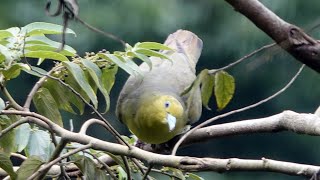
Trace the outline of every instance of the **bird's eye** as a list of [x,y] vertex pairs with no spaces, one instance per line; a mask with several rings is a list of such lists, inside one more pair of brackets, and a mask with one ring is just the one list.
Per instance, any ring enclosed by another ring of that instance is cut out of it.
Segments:
[[168,101],[166,101],[164,105],[165,105],[165,108],[168,108],[170,106],[170,102]]

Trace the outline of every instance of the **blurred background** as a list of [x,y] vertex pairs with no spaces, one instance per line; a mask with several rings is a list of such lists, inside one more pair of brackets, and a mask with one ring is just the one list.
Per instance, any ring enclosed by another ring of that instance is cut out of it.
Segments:
[[[232,7],[223,0],[204,0],[198,1],[188,0],[79,0],[80,12],[79,16],[85,21],[98,28],[116,35],[132,45],[140,41],[148,41],[163,42],[168,35],[179,29],[187,29],[197,34],[204,41],[204,49],[197,67],[199,73],[204,68],[212,69],[220,68],[273,41],[240,14],[234,11]],[[264,157],[272,159],[302,163],[320,165],[319,153],[320,147],[319,137],[314,137],[285,132],[278,133],[254,134],[214,139],[182,149],[177,154],[201,157],[231,158],[232,157],[258,159]],[[201,121],[225,112],[251,104],[269,96],[283,87],[297,71],[301,64],[283,51],[274,48],[263,52],[227,71],[236,78],[236,91],[233,99],[226,109],[220,112],[214,110],[215,104],[213,100],[210,104],[212,111],[204,110]],[[285,110],[291,110],[301,113],[313,113],[320,104],[320,75],[309,68],[305,69],[297,80],[286,92],[275,99],[251,110],[217,121],[218,124],[227,122],[264,117],[279,113]],[[0,12],[1,12],[0,30],[16,26],[20,27],[32,22],[41,21],[62,24],[62,17],[47,17],[44,10],[46,1],[26,0],[1,0]],[[285,20],[299,26],[308,31],[314,26],[320,23],[320,1],[316,0],[305,1],[301,0],[261,0],[265,5]],[[77,33],[77,37],[67,37],[67,44],[75,48],[80,56],[86,52],[96,52],[102,49],[113,50],[123,50],[119,43],[87,29],[79,23],[73,21],[69,26]],[[300,179],[304,178],[271,173],[255,172],[230,172],[221,174],[212,172],[198,173],[206,179],[220,179],[224,180],[233,179]],[[22,103],[37,79],[23,73],[23,76],[9,82],[8,87],[18,102]],[[129,135],[129,133],[123,125],[118,122],[114,114],[114,108],[118,94],[128,75],[120,70],[117,77],[115,85],[111,93],[112,108],[106,116],[110,121],[122,134]],[[73,119],[75,131],[77,131],[83,122],[94,115],[87,108],[87,113],[80,117],[62,112],[64,116],[65,127],[69,129],[69,119]],[[110,134],[98,126],[93,126],[88,134],[103,139],[113,141]],[[308,33],[319,39],[320,33],[320,27]],[[56,6],[56,2],[52,1],[52,11]],[[56,36],[57,41],[62,37]]]

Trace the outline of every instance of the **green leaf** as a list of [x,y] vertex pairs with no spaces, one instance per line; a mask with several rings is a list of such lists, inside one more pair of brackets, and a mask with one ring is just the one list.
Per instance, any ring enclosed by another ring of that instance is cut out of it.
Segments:
[[[36,51],[52,51],[52,52],[56,51],[58,47],[53,47],[49,45],[37,44],[27,44],[25,47],[25,52]],[[66,56],[74,56],[76,52],[74,51],[69,51],[65,49],[64,50],[57,52],[59,53]]]
[[[33,75],[37,77],[41,77],[40,78],[44,76],[43,74],[47,74],[47,70],[46,72],[45,70],[38,67],[33,66],[32,65],[30,69],[27,69],[23,68],[22,70],[27,73],[31,75]],[[39,74],[40,73],[42,74]]]
[[137,43],[135,46],[135,48],[152,49],[157,50],[174,50],[169,47],[163,44],[155,42],[141,42],[143,43]]
[[11,161],[10,160],[9,156],[6,155],[2,153],[0,153],[0,168],[1,168],[10,175],[11,179],[15,180],[13,179],[15,179],[17,175],[14,171],[13,169],[13,165]]
[[5,30],[9,32],[12,34],[12,36],[16,36],[20,31],[20,28],[16,27],[12,27]]
[[[41,35],[37,36],[35,36],[27,37],[25,41],[26,41],[26,47],[36,44],[37,45],[48,45],[52,47],[57,48],[57,49],[61,47],[61,43],[54,41],[50,39],[45,36]],[[75,54],[76,52],[76,50],[71,47],[67,45],[64,45],[64,51],[71,52],[69,53]]]
[[[124,57],[124,59],[126,62],[126,63],[130,68],[134,70],[135,74],[138,75],[143,76],[143,74],[141,70],[137,64],[131,59],[127,57]],[[119,58],[121,58],[120,56]]]
[[171,60],[171,58],[164,54],[159,52],[148,49],[145,49],[139,48],[134,51],[134,52],[142,54],[148,56],[159,57],[159,58]]
[[37,171],[44,162],[38,157],[34,156],[30,157],[22,163],[20,167],[17,172],[17,179],[15,180],[25,180],[29,178],[33,173]]
[[0,100],[0,111],[4,110],[5,108],[5,103],[3,99],[1,97]]
[[64,64],[72,75],[78,84],[90,99],[95,108],[99,107],[98,106],[98,102],[97,97],[94,91],[90,85],[83,71],[80,66],[72,62],[64,62]]
[[56,52],[50,51],[29,51],[24,54],[25,57],[34,58],[39,58],[42,60],[40,61],[39,61],[37,65],[39,65],[46,59],[50,59],[60,61],[69,61],[69,60],[66,56]]
[[[69,88],[65,87],[66,91],[64,91],[66,97],[67,95],[69,98],[70,103],[76,107],[81,115],[84,113],[85,104],[81,98],[77,95],[72,92]],[[85,93],[72,75],[68,75],[68,76],[64,78],[66,84],[67,84],[71,87],[77,92],[88,102],[90,100],[86,93]]]
[[106,152],[106,154],[107,154],[119,165],[123,168],[125,168],[125,165],[121,157],[117,155],[111,154],[113,153]]
[[201,84],[201,97],[203,106],[207,108],[209,110],[211,110],[209,106],[208,105],[210,99],[212,95],[214,86],[214,81],[215,77],[212,75],[208,74],[208,70],[204,70],[206,75],[202,77]]
[[117,66],[113,66],[109,67],[106,67],[102,69],[102,80],[101,78],[102,84],[107,91],[110,92],[114,84],[116,76],[115,75],[117,74],[118,68]]
[[120,167],[117,167],[118,177],[119,180],[127,180],[128,179],[127,174],[122,167],[118,166]]
[[[63,26],[50,23],[42,22],[33,22],[35,23],[31,23],[21,28],[21,30],[27,32],[27,35],[31,35],[29,36],[40,34],[62,34],[63,28]],[[68,28],[67,28],[65,33],[69,34],[73,34],[76,35],[74,31]]]
[[134,56],[142,60],[143,61],[149,66],[150,70],[152,70],[152,63],[148,56],[146,56],[142,54],[134,52],[132,52]]
[[76,114],[73,109],[71,105],[71,99],[74,95],[75,96],[71,91],[57,81],[52,79],[47,79],[47,80],[43,85],[43,87],[47,88],[50,92],[50,93],[55,100],[58,106],[58,108],[71,113]]
[[186,173],[186,174],[187,179],[191,180],[189,179],[196,180],[205,180],[205,179],[193,173],[188,173],[190,172]]
[[105,99],[106,107],[105,111],[103,112],[105,113],[109,110],[110,106],[110,99],[109,94],[107,90],[103,85],[102,80],[102,73],[99,67],[91,61],[86,59],[81,59],[81,63],[83,64],[98,88],[103,95]]
[[226,107],[227,104],[229,103],[233,96],[235,89],[235,81],[233,77],[226,72],[224,71],[220,71],[215,74],[215,78],[214,83],[215,81],[214,89],[218,110],[221,110]]
[[15,136],[15,145],[18,153],[25,149],[29,141],[30,134],[31,132],[31,128],[29,124],[27,123],[20,125],[19,127],[15,128],[16,133]]
[[28,157],[36,156],[40,158],[41,158],[41,160],[45,161],[49,160],[50,156],[51,156],[50,151],[51,140],[50,135],[48,132],[41,130],[35,129],[33,130],[32,130],[30,135],[28,144],[25,150]]
[[[15,146],[15,131],[16,130],[12,129],[0,138],[0,152],[5,152],[3,153],[10,154],[12,152],[14,152]],[[13,123],[13,120],[11,119],[7,116],[1,115],[0,118],[0,131],[1,131],[9,126]]]
[[0,30],[0,40],[10,37],[14,36],[12,34],[12,33],[6,30]]
[[94,162],[94,161],[87,157],[83,156],[79,156],[78,160],[75,161],[75,163],[82,173],[84,177],[84,179],[90,180],[103,179],[109,179],[109,177],[105,172],[98,168]]
[[22,68],[19,64],[15,64],[13,65],[7,69],[1,71],[3,75],[5,78],[5,80],[10,80],[15,78],[19,76]]
[[[136,70],[132,69],[133,66],[128,63],[124,58],[119,55],[110,54],[106,53],[98,53],[98,56],[102,58],[110,61],[114,63],[127,72],[128,74],[133,75],[137,75],[138,71],[137,73]],[[132,61],[131,59],[130,61]],[[141,75],[141,72],[140,73]]]
[[15,78],[19,76],[22,69],[23,70],[30,70],[30,68],[27,64],[21,63],[16,63],[14,64],[7,69],[1,70],[0,73],[1,71],[6,80],[14,79]]
[[49,90],[45,88],[40,88],[35,94],[33,98],[33,102],[36,108],[39,113],[40,114],[46,117],[55,123],[62,127],[63,127],[63,124],[61,115],[58,109],[58,106],[55,100],[52,96]]

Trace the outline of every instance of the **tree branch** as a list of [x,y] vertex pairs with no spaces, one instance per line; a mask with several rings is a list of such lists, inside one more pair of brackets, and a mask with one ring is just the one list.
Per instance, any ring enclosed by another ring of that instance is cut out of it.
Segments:
[[283,20],[267,8],[257,0],[224,0],[234,7],[235,10],[239,12],[245,16],[275,41],[280,46],[294,57],[301,62],[319,73],[320,73],[320,43],[316,40],[315,40],[304,32],[298,27],[294,25],[288,23]]
[[[80,143],[86,145],[90,145],[91,148],[109,152],[113,154],[133,157],[145,161],[149,164],[168,166],[188,171],[214,171],[218,172],[231,171],[260,171],[277,172],[292,175],[310,177],[320,169],[320,166],[315,166],[295,163],[271,160],[267,159],[258,160],[242,159],[234,159],[200,158],[180,156],[163,155],[145,151],[136,147],[127,148],[127,146],[100,140],[84,134],[71,132],[61,127],[50,121],[51,122],[45,122],[45,125],[50,127],[52,131],[66,140]],[[290,114],[285,116],[287,120],[287,123],[281,122],[276,124],[287,124],[282,126],[284,126],[294,130],[299,133],[305,133],[315,135],[320,135],[320,130],[319,125],[320,121],[318,115],[304,114],[300,115],[293,112],[285,111],[284,114]],[[37,117],[44,121],[48,121],[43,117],[35,113],[12,110],[2,110],[0,114],[15,114],[25,116],[31,116],[35,118],[29,118],[29,119],[40,126],[44,125],[43,121],[37,121]],[[275,125],[268,125],[271,127]],[[280,116],[279,114],[274,117]],[[250,129],[253,133],[254,130]],[[293,120],[297,119],[297,121]],[[270,120],[263,120],[268,121]]]
[[290,131],[301,134],[316,135],[320,136],[320,117],[314,114],[307,114],[301,113],[301,114],[291,111],[284,111],[284,112],[268,117],[264,118],[247,120],[243,120],[229,123],[214,125],[196,130],[194,133],[187,138],[183,145],[188,145],[205,141],[210,139],[222,137],[238,135],[242,134],[261,133],[271,133],[283,131]]

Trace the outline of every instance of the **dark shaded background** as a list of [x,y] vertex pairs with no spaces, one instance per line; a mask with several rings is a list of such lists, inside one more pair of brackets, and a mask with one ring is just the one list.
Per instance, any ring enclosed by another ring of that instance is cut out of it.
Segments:
[[[79,0],[80,8],[80,17],[91,25],[117,35],[130,44],[140,41],[150,41],[163,42],[167,35],[179,29],[185,29],[195,32],[204,42],[204,47],[202,55],[197,67],[199,71],[205,68],[212,69],[224,66],[260,47],[273,41],[240,14],[236,12],[224,0],[201,0],[197,1],[189,0]],[[233,157],[259,159],[263,157],[279,160],[320,165],[319,154],[320,146],[319,138],[285,132],[280,133],[244,135],[233,137],[214,139],[209,142],[199,144],[182,149],[179,154],[203,157],[208,156],[220,158],[226,158]],[[271,49],[262,53],[227,71],[236,78],[236,90],[235,97],[227,108],[221,112],[211,111],[204,111],[201,120],[203,121],[218,114],[242,107],[256,102],[272,94],[284,86],[298,69],[301,64],[283,52],[276,49]],[[285,93],[273,100],[261,106],[216,122],[220,123],[269,116],[289,109],[298,112],[313,113],[320,104],[320,75],[307,67],[294,84]],[[1,16],[0,29],[4,29],[15,26],[23,26],[29,23],[37,21],[51,22],[61,24],[61,17],[52,18],[45,15],[44,8],[46,1],[27,0],[1,0],[0,12]],[[263,3],[285,20],[307,30],[320,22],[320,0],[264,0]],[[99,34],[90,31],[79,23],[72,22],[70,27],[78,34],[76,38],[68,37],[67,43],[76,49],[80,55],[92,51],[96,52],[102,49],[112,50],[122,50],[120,44]],[[221,179],[304,179],[302,178],[271,173],[247,172],[236,172],[221,174],[211,173],[200,173],[203,177]],[[9,82],[9,88],[18,102],[23,103],[28,92],[37,80],[25,74],[23,76]],[[119,92],[128,75],[122,71],[118,74],[115,86],[111,93],[111,101],[114,107]],[[66,129],[69,127],[69,119],[73,119],[75,130],[78,130],[83,121],[93,116],[88,108],[86,115],[79,117],[64,113]],[[116,120],[113,107],[106,116],[119,131],[124,134],[129,134],[125,127]],[[113,140],[103,128],[92,126],[90,135],[108,140]],[[313,36],[319,39],[320,28],[311,31]],[[215,107],[213,100],[210,107]],[[60,40],[59,36],[53,38]]]

